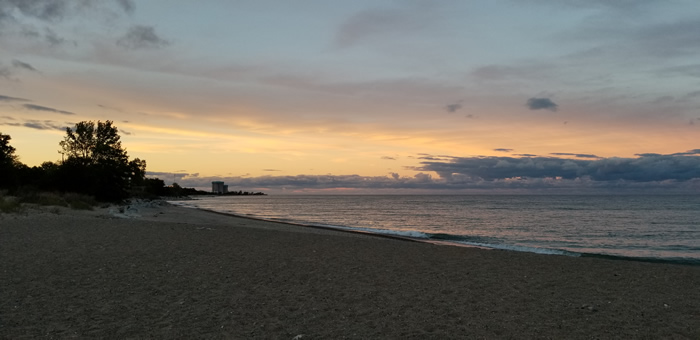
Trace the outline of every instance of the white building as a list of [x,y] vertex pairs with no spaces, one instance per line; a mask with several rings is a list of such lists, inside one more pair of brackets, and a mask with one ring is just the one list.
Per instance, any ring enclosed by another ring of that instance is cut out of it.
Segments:
[[212,184],[212,193],[223,194],[228,192],[228,185],[225,185],[223,181],[213,181]]

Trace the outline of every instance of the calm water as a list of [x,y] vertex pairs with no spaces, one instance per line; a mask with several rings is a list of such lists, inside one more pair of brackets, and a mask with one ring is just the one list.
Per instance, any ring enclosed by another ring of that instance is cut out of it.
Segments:
[[520,195],[428,196],[424,195],[406,196],[251,196],[205,197],[198,200],[175,202],[183,205],[264,219],[363,230],[495,248],[544,253],[578,255],[600,255],[638,258],[700,264],[700,196],[562,196]]

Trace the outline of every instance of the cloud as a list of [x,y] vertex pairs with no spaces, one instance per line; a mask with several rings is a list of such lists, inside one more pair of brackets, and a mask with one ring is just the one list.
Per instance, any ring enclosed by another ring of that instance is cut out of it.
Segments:
[[30,110],[40,111],[44,111],[58,113],[68,115],[74,115],[74,113],[70,112],[42,106],[31,104],[24,104],[23,107]]
[[396,158],[394,157],[386,156],[382,156],[381,159],[384,160],[396,160]]
[[400,78],[391,78],[363,81],[348,81],[338,82],[337,80],[323,79],[316,76],[305,76],[282,74],[271,76],[261,78],[265,84],[290,88],[346,95],[380,96],[390,96],[415,98],[430,97],[446,93],[455,93],[463,90],[463,87],[437,82],[433,79],[427,78],[410,77]]
[[24,41],[42,42],[47,44],[51,47],[57,47],[69,43],[78,46],[78,41],[62,36],[66,34],[72,34],[83,28],[71,27],[62,24],[71,22],[75,19],[84,19],[88,18],[108,22],[112,25],[115,19],[124,13],[131,14],[135,11],[134,0],[0,0],[0,35],[11,37]]
[[527,1],[519,0],[512,0],[515,2],[519,3],[527,2],[549,6],[561,6],[577,8],[604,8],[622,11],[632,11],[646,7],[648,5],[658,3],[658,1],[652,0],[620,0],[616,1],[602,0],[525,0]]
[[42,122],[38,121],[28,121],[22,124],[25,127],[41,130],[54,130],[65,131],[67,126],[65,125],[57,125],[50,121],[46,121]]
[[592,154],[586,154],[566,153],[550,153],[550,155],[561,156],[573,156],[579,158],[602,158]]
[[678,99],[681,101],[685,101],[692,100],[696,98],[700,97],[700,91],[693,91],[687,93]]
[[700,149],[694,149],[684,152],[683,152],[671,154],[671,156],[685,156],[700,155]]
[[40,130],[52,130],[65,131],[67,127],[75,124],[71,123],[62,124],[54,121],[48,120],[41,121],[37,120],[25,120],[22,122],[16,122],[15,118],[9,117],[0,117],[8,120],[12,120],[12,122],[0,121],[0,125],[8,126],[23,127]]
[[648,26],[635,32],[634,37],[637,43],[641,45],[647,52],[660,56],[667,56],[692,55],[697,53],[700,49],[700,37],[696,33],[700,28],[700,21],[696,19],[691,19]]
[[514,149],[504,148],[495,148],[497,149],[493,149],[493,151],[502,152],[512,152],[513,150]]
[[158,36],[155,31],[155,28],[151,26],[139,25],[131,26],[125,35],[117,41],[117,45],[130,49],[140,49],[159,48],[167,46],[171,43],[170,42]]
[[273,169],[262,169],[262,171],[269,172],[278,172],[283,170]]
[[116,0],[117,3],[121,6],[124,11],[125,12],[129,14],[133,13],[135,10],[135,5],[133,1],[131,0]]
[[0,21],[7,20],[18,21],[16,14],[29,18],[32,18],[52,23],[56,23],[63,20],[67,17],[75,15],[87,9],[97,9],[107,7],[114,3],[127,13],[133,13],[135,6],[133,0],[2,0],[0,3]]
[[17,101],[22,102],[31,101],[23,98],[0,95],[0,102],[17,102]]
[[307,192],[330,191],[335,189],[352,190],[359,192],[410,192],[415,189],[421,192],[450,191],[479,192],[544,192],[568,193],[577,192],[606,193],[611,192],[627,192],[692,193],[700,189],[700,155],[700,148],[679,154],[690,153],[694,155],[665,155],[649,154],[636,158],[609,158],[594,160],[581,160],[550,157],[519,158],[511,157],[454,157],[450,160],[424,160],[420,166],[411,168],[418,174],[403,177],[394,172],[384,176],[336,175],[261,176],[257,177],[238,176],[226,177],[201,177],[197,174],[167,173],[148,172],[148,176],[160,176],[166,178],[175,178],[183,186],[205,188],[210,187],[211,181],[223,180],[233,189],[251,191],[303,191]]
[[454,104],[449,104],[445,106],[445,108],[448,112],[453,113],[457,111],[462,108],[462,104],[460,103],[452,103]]
[[51,46],[56,46],[64,44],[67,40],[66,39],[59,36],[53,30],[49,28],[45,28],[45,34],[44,36],[47,43]]
[[353,15],[343,22],[336,33],[334,42],[337,47],[348,47],[378,37],[395,37],[405,35],[410,35],[430,25],[435,19],[430,9],[423,6],[406,8],[392,8],[394,9],[380,8],[370,9],[361,11]]
[[11,16],[12,10],[15,9],[19,11],[23,16],[36,18],[45,21],[53,22],[60,21],[68,11],[70,1],[66,0],[8,0],[0,2],[0,15]]
[[192,176],[188,174],[159,172],[147,172],[147,176],[152,177],[177,178],[179,185],[190,187],[211,188],[211,181],[222,180],[233,189],[248,191],[252,190],[256,191],[273,189],[278,190],[288,189],[295,190],[316,190],[346,188],[359,189],[429,189],[444,186],[444,182],[434,178],[431,174],[419,173],[411,177],[402,177],[395,173],[383,176],[337,175],[309,175],[245,177],[241,176],[231,177],[206,177]]
[[657,74],[664,76],[676,76],[689,77],[700,78],[700,64],[685,64],[683,65],[679,65],[668,67],[663,68],[656,71]]
[[595,160],[583,160],[548,157],[517,158],[511,157],[479,157],[455,158],[449,161],[423,161],[421,166],[414,168],[418,171],[434,171],[444,179],[459,178],[467,178],[474,180],[494,181],[516,178],[558,178],[570,180],[581,179],[606,182],[615,181],[643,182],[676,181],[686,181],[694,179],[700,179],[700,157],[691,155],[699,154],[697,149],[683,153],[667,155],[645,154],[637,158],[603,158]]
[[13,67],[27,70],[35,72],[38,72],[38,70],[31,65],[29,64],[16,59],[13,59],[12,62]]
[[0,78],[5,78],[3,79],[11,80],[12,72],[10,69],[1,65],[0,66]]
[[548,98],[538,98],[534,97],[527,100],[526,105],[530,110],[540,110],[545,109],[543,110],[557,111],[558,105]]

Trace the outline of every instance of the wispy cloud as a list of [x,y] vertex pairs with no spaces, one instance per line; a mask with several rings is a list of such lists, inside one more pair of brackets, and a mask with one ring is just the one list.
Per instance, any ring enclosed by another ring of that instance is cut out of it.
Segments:
[[135,10],[135,5],[133,1],[134,0],[116,0],[117,3],[121,6],[124,11],[125,12],[130,14],[134,12]]
[[506,148],[495,148],[497,149],[493,149],[493,151],[502,152],[512,152],[513,150],[514,149]]
[[8,80],[12,80],[12,72],[10,69],[10,68],[0,65],[0,78]]
[[592,154],[588,154],[568,153],[550,153],[550,155],[561,156],[573,156],[579,158],[602,158],[600,157]]
[[47,27],[46,29],[45,27],[45,32],[44,36],[45,40],[50,46],[55,47],[61,45],[62,45],[68,41],[64,38],[60,36],[53,30]]
[[155,32],[155,28],[151,26],[140,25],[136,25],[129,28],[125,35],[120,38],[117,42],[117,45],[130,49],[155,49],[167,46],[171,43],[170,42],[162,38]]
[[13,59],[12,62],[13,67],[30,71],[37,72],[39,71],[31,65],[29,64],[16,59]]
[[0,95],[0,102],[25,102],[30,101],[30,100],[22,98]]
[[394,38],[402,36],[409,36],[431,25],[438,18],[432,14],[431,8],[424,6],[409,6],[401,8],[377,8],[364,10],[356,13],[343,22],[336,34],[335,39],[335,45],[338,47],[347,47],[355,45],[361,42],[370,41],[374,38],[385,38],[389,37]]
[[448,112],[453,113],[457,111],[462,108],[462,104],[459,102],[455,103],[454,103],[446,105],[445,108]]
[[23,107],[30,110],[38,111],[42,111],[58,113],[66,115],[74,115],[74,113],[72,112],[60,110],[53,108],[38,105],[30,104],[23,104]]
[[52,130],[65,131],[66,127],[73,125],[73,123],[67,123],[63,124],[50,120],[23,120],[19,121],[11,117],[1,117],[4,121],[0,121],[0,126],[4,125],[5,126],[24,127],[32,129],[41,130]]

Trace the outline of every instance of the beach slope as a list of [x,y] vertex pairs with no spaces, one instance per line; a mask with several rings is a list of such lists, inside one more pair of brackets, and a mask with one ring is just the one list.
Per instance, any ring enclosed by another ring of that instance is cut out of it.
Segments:
[[599,338],[700,339],[700,267],[591,258],[581,258],[435,245],[239,218],[155,202],[119,213],[115,208],[92,211],[55,210],[0,215],[0,338],[277,338],[281,339],[454,338],[554,338],[581,339]]

